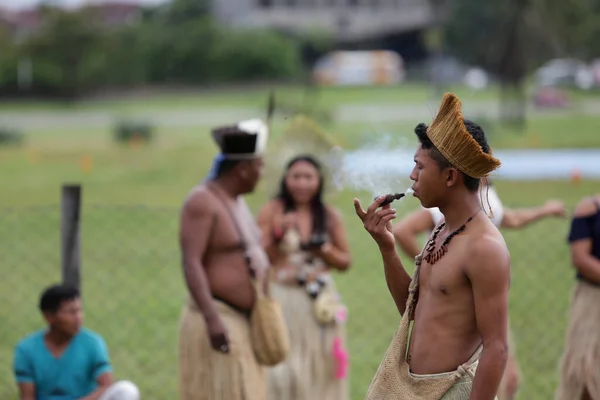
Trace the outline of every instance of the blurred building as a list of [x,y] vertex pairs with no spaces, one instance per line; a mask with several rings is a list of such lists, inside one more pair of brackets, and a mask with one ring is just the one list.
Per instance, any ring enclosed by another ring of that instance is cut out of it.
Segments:
[[142,5],[136,2],[116,1],[108,1],[100,3],[91,3],[85,7],[90,11],[94,12],[99,22],[109,27],[117,27],[135,22],[141,15],[142,9]]
[[445,3],[446,0],[213,0],[215,19],[228,26],[237,27],[262,27],[274,29],[295,36],[316,32],[328,34],[336,43],[336,49],[353,50],[389,50],[397,52],[409,66],[427,59],[428,53],[423,34],[441,18],[439,8],[432,5]]
[[[142,5],[137,2],[131,1],[108,0],[98,3],[84,3],[80,6],[94,13],[94,22],[102,24],[108,27],[116,27],[134,22],[141,14],[142,10]],[[41,8],[33,8],[14,10],[2,10],[0,7],[0,26],[3,26],[9,33],[18,38],[22,38],[34,32],[39,29],[43,21]]]
[[316,29],[331,33],[341,42],[361,41],[423,29],[434,22],[434,13],[429,0],[214,0],[215,15],[222,23],[232,26],[268,27],[293,33],[302,33]]

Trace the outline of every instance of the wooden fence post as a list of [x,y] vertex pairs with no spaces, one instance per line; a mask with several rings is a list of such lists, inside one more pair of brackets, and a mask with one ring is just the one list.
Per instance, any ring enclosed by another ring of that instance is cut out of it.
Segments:
[[81,198],[81,185],[68,185],[66,184],[62,186],[61,201],[61,250],[62,272],[62,282],[80,289],[80,220]]

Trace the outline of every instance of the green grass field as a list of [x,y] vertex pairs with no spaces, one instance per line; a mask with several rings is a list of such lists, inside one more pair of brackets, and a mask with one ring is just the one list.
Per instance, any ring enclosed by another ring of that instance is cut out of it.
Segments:
[[[277,95],[290,101],[303,101],[305,93],[305,87],[297,84],[269,86],[260,85],[256,86],[232,87],[227,89],[198,88],[183,94],[179,92],[173,93],[168,93],[158,96],[145,96],[141,95],[134,98],[118,100],[97,98],[80,102],[74,105],[63,103],[42,101],[30,102],[13,101],[0,103],[0,110],[45,110],[84,109],[110,109],[122,112],[155,109],[170,109],[194,107],[202,108],[248,106],[256,106],[257,100],[265,102],[269,90],[276,88]],[[332,87],[316,93],[320,106],[328,106],[340,103],[361,103],[368,99],[374,99],[378,102],[422,103],[429,98],[430,94],[421,84],[404,84],[400,87]],[[481,91],[474,91],[460,86],[449,88],[458,95],[478,100],[493,99],[497,92],[492,88]],[[586,95],[577,93],[576,97],[586,97]]]
[[[109,130],[86,128],[28,132],[27,146],[20,149],[0,149],[0,180],[2,184],[0,238],[2,283],[0,313],[4,322],[0,332],[0,399],[17,398],[10,369],[13,346],[20,337],[43,324],[35,306],[42,287],[60,279],[60,219],[58,206],[61,183],[78,181],[83,185],[82,248],[82,274],[87,326],[102,333],[108,342],[118,378],[131,379],[139,385],[145,399],[177,399],[177,324],[185,291],[180,271],[177,242],[178,208],[191,187],[203,178],[216,150],[205,126],[177,129],[158,129],[158,140],[148,147],[130,148],[113,145]],[[519,399],[551,399],[557,380],[557,367],[562,348],[570,291],[574,283],[565,237],[568,230],[568,220],[545,220],[518,232],[504,232],[512,256],[513,274],[510,302],[511,324],[515,335],[518,358],[525,377]],[[344,215],[354,262],[348,273],[337,276],[337,282],[350,310],[348,332],[352,366],[351,377],[352,400],[361,400],[400,320],[388,293],[377,248],[362,227],[353,210],[352,198],[357,196],[365,203],[372,193],[346,190],[328,196]],[[567,116],[548,119],[535,118],[523,134],[498,129],[490,138],[493,147],[600,147],[596,131],[600,118],[587,117],[582,120]],[[550,197],[563,199],[571,211],[581,197],[598,191],[598,182],[497,182],[498,191],[507,207],[536,206]],[[370,124],[334,124],[328,127],[338,141],[350,149],[377,137],[382,130],[406,137],[413,146],[412,128],[419,120],[375,127]],[[257,191],[247,199],[255,212],[271,194],[266,190],[267,182],[262,182]],[[375,90],[364,92],[354,89],[355,95],[346,100],[382,101]],[[400,216],[419,206],[415,199],[410,198],[397,205]],[[146,99],[147,104],[181,103],[190,106],[183,98]],[[221,93],[217,104],[236,104],[240,98]],[[278,120],[274,130],[276,137],[286,121]],[[85,172],[80,166],[86,156],[89,168]],[[427,97],[427,92],[411,89],[418,96]],[[122,108],[143,106],[120,102]]]
[[[139,92],[132,96],[119,99],[98,97],[73,103],[44,101],[27,101],[13,100],[0,102],[0,110],[53,110],[60,111],[67,110],[106,109],[122,112],[172,109],[193,107],[206,108],[256,106],[257,102],[264,103],[270,90],[275,89],[277,96],[295,104],[304,101],[306,93],[306,86],[297,84],[278,85],[256,85],[234,86],[227,88],[202,88],[190,89],[182,93],[176,89],[155,95]],[[319,107],[328,107],[342,103],[349,104],[372,103],[390,103],[421,104],[432,99],[433,91],[418,83],[405,83],[400,86],[344,87],[329,87],[322,90],[312,90],[312,101],[317,101]],[[496,100],[499,92],[497,86],[491,86],[483,90],[475,90],[459,85],[445,87],[444,91],[452,91],[465,101]],[[598,90],[587,91],[571,90],[568,95],[575,102],[583,99],[598,98]],[[533,87],[527,91],[534,91]]]

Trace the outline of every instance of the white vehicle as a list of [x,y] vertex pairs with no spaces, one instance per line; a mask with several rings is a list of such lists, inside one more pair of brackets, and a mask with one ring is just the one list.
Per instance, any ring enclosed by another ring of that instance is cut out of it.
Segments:
[[584,63],[575,59],[555,59],[549,61],[536,71],[536,75],[538,86],[574,86],[580,89],[588,90],[594,85],[594,78],[588,66]]
[[400,55],[391,51],[334,51],[324,56],[316,62],[313,72],[313,77],[316,83],[320,85],[332,86],[365,85],[392,85],[404,81],[405,77],[404,61]]

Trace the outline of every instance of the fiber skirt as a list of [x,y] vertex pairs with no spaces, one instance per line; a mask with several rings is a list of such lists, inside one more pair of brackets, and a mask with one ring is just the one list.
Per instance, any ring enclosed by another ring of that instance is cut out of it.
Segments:
[[291,347],[289,356],[285,361],[278,365],[269,369],[268,374],[268,400],[349,400],[347,376],[340,379],[336,378],[337,363],[334,354],[334,344],[337,340],[343,343],[345,339],[345,326],[340,324],[321,326],[316,319],[314,311],[314,302],[307,294],[304,288],[271,282],[270,287],[270,293],[281,305],[289,330]]
[[228,355],[214,350],[211,346],[204,317],[190,299],[183,309],[180,321],[179,342],[179,353],[180,367],[179,376],[180,400],[266,400],[266,377],[263,367],[258,364],[254,355],[251,343],[249,319],[244,315],[221,302],[216,301],[217,310],[228,332],[230,343]]
[[581,398],[586,388],[593,399],[600,399],[600,287],[582,281],[578,281],[572,296],[564,352],[561,360],[560,383],[556,395],[556,400],[573,400]]

